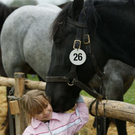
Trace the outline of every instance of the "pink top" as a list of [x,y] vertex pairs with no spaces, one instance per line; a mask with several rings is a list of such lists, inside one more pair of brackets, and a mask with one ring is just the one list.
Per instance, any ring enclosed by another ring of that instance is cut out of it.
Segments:
[[32,119],[31,121],[31,125],[28,126],[25,130],[23,134],[24,135],[73,135],[78,131],[88,122],[89,116],[88,109],[85,104],[86,103],[77,103],[77,105],[76,109],[74,113],[57,113],[53,112],[52,115],[52,119],[50,121],[45,123],[37,120],[36,119]]

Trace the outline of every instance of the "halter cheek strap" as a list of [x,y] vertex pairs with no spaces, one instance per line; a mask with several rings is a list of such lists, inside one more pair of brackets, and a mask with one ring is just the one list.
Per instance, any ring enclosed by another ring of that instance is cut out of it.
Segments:
[[[78,80],[77,74],[76,71],[77,66],[73,64],[72,64],[70,72],[65,76],[47,76],[46,78],[46,82],[64,82],[68,84],[69,86],[73,86],[74,85],[80,88],[81,89],[85,90],[87,93],[99,100],[99,101],[103,99],[103,96],[102,95],[97,93],[92,86],[89,86],[89,87],[84,84]],[[85,31],[85,34],[83,36],[83,44],[87,45],[86,46],[87,53],[86,51],[86,53],[90,56],[96,71],[99,76],[102,77],[104,75],[100,70],[97,64],[96,58],[95,57],[92,52],[91,47],[90,41],[90,37],[87,33],[87,24],[75,21],[69,18],[66,19],[67,23],[69,23],[77,27],[77,31],[76,40],[75,40],[73,45],[73,49],[79,49],[81,47],[81,43],[82,35]]]

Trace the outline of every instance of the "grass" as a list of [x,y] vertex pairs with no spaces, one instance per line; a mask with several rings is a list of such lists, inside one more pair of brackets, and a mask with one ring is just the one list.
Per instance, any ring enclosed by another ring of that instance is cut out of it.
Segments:
[[28,79],[35,81],[39,81],[38,76],[34,74],[35,75],[28,74],[27,77],[28,75]]
[[130,88],[126,93],[124,96],[124,101],[128,103],[135,104],[135,80],[134,82]]
[[[135,80],[134,82],[130,88],[124,96],[124,101],[128,103],[135,104]],[[38,81],[39,80],[37,76],[38,75],[36,75],[32,77],[32,75],[28,75],[28,78],[34,81]],[[81,94],[82,95],[90,97],[92,97],[84,91],[82,89]]]

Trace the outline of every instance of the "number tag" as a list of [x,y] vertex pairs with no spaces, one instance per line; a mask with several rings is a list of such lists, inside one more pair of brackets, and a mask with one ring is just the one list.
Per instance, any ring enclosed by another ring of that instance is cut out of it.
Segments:
[[75,65],[82,65],[86,60],[86,55],[84,51],[80,49],[76,49],[72,51],[71,52],[69,56],[69,58],[72,64],[73,63]]

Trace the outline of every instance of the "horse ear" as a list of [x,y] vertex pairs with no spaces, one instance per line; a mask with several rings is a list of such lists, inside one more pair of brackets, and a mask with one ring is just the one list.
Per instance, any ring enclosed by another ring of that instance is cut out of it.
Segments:
[[73,19],[77,20],[82,9],[83,8],[84,0],[74,0],[73,3],[72,9],[73,15],[72,13],[73,17],[72,15]]

